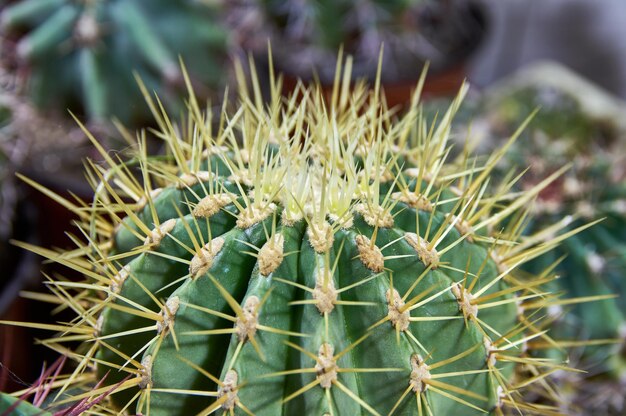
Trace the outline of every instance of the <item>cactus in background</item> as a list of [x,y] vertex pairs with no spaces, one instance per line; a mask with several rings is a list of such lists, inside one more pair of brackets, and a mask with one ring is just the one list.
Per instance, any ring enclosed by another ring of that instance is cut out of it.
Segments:
[[[558,112],[563,121],[561,129],[557,129],[553,120],[541,116],[533,126],[534,133],[518,143],[511,152],[509,161],[521,166],[531,163],[536,174],[543,175],[571,162],[572,168],[560,180],[540,194],[528,232],[547,226],[564,215],[573,214],[573,220],[569,227],[574,228],[592,219],[603,218],[601,222],[569,239],[557,249],[537,259],[526,267],[530,270],[536,271],[564,256],[556,271],[561,277],[556,282],[555,290],[563,290],[568,297],[616,295],[615,299],[577,304],[552,311],[559,314],[553,326],[561,338],[569,338],[572,346],[581,346],[582,350],[575,354],[581,362],[577,364],[590,372],[588,377],[564,377],[562,382],[575,390],[570,398],[574,407],[581,409],[581,414],[598,414],[621,415],[626,408],[622,399],[626,391],[626,171],[626,135],[616,135],[604,126],[590,119],[588,115],[576,109],[558,111],[559,103],[570,104],[572,99],[563,94],[551,112]],[[585,345],[579,345],[578,340],[593,340]],[[532,174],[526,184],[532,186]]]
[[[364,37],[373,36],[383,36],[377,32],[391,30],[392,27],[403,28],[402,23],[405,23],[404,29],[410,23],[409,19],[414,18],[419,6],[424,4],[426,0],[399,0],[385,1],[375,0],[362,4],[349,0],[342,0],[338,2],[332,2],[321,0],[314,0],[302,2],[267,0],[258,1],[268,17],[289,36],[293,36],[297,40],[303,40],[311,44],[316,44],[331,50],[337,50],[347,39]],[[377,59],[376,47],[372,58]]]
[[3,33],[23,33],[16,47],[17,59],[29,68],[28,90],[36,104],[46,109],[84,111],[90,120],[103,122],[114,116],[126,122],[140,120],[147,115],[132,73],[132,69],[147,83],[150,89],[157,91],[166,104],[174,103],[184,86],[178,60],[179,55],[183,58],[199,88],[217,87],[224,77],[223,70],[226,47],[226,34],[216,21],[216,9],[190,0],[162,0],[138,2],[131,0],[22,0],[8,6],[0,13],[0,22]]
[[[626,142],[625,105],[564,68],[553,64],[539,64],[520,72],[480,99],[473,115],[474,131],[486,131],[494,138],[514,131],[519,123],[535,110],[539,109],[522,138],[515,143],[497,170],[504,172],[514,167],[518,169],[530,168],[520,183],[520,190],[531,187],[543,177],[568,164],[572,166],[565,175],[540,193],[527,232],[531,234],[571,214],[572,221],[567,228],[572,229],[592,220],[603,219],[600,223],[568,239],[556,249],[526,264],[523,268],[534,273],[559,260],[555,270],[561,277],[553,282],[553,290],[565,292],[566,297],[603,297],[615,293],[614,299],[560,306],[551,310],[552,333],[563,341],[561,345],[574,347],[571,357],[589,374],[555,374],[554,379],[567,398],[562,404],[569,414],[595,414],[622,415],[626,409],[624,399],[626,392]],[[552,354],[564,353],[553,349]]]
[[[341,47],[354,58],[355,75],[373,80],[376,72],[381,44],[385,46],[383,82],[413,82],[418,71],[428,60],[433,70],[446,69],[452,65],[457,64],[473,50],[482,36],[483,22],[477,7],[471,1],[459,0],[440,2],[429,0],[370,0],[366,1],[344,0],[335,1],[321,0],[255,0],[242,2],[253,15],[238,16],[237,32],[248,32],[253,44],[259,30],[265,30],[272,40],[277,60],[284,72],[310,78],[317,74],[324,83],[332,84],[337,51]],[[258,26],[247,29],[251,22]]]
[[[122,164],[101,150],[108,166],[92,166],[89,172],[96,194],[92,203],[77,203],[54,197],[82,219],[76,249],[65,253],[21,245],[85,275],[82,283],[54,277],[47,282],[55,296],[38,296],[77,313],[74,320],[53,325],[19,323],[58,332],[44,343],[74,359],[76,368],[60,388],[84,388],[72,400],[95,397],[117,386],[114,394],[93,409],[155,415],[190,414],[304,414],[503,415],[510,410],[533,414],[555,414],[552,406],[527,404],[521,397],[526,388],[542,389],[545,374],[568,367],[559,362],[534,358],[530,353],[537,340],[552,341],[540,327],[546,309],[559,300],[545,288],[553,278],[550,267],[535,277],[519,274],[517,269],[562,241],[567,233],[542,244],[520,239],[528,203],[562,172],[557,172],[526,192],[511,194],[514,181],[503,182],[490,194],[492,170],[516,137],[481,165],[467,154],[449,161],[448,139],[451,121],[461,102],[465,89],[433,129],[421,121],[416,96],[407,115],[397,118],[361,83],[351,91],[348,73],[327,103],[318,86],[304,88],[283,99],[276,84],[271,85],[271,103],[263,104],[256,79],[250,94],[242,81],[240,107],[234,114],[226,114],[215,124],[191,96],[188,118],[179,129],[150,99],[149,103],[170,152],[164,157],[148,157],[143,138],[133,159]],[[92,386],[106,375],[106,386]]]

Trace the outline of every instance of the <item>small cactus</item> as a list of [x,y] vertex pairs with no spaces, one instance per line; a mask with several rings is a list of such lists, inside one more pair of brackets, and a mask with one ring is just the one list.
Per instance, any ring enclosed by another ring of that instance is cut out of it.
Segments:
[[133,69],[146,82],[151,90],[156,90],[168,102],[172,102],[184,87],[178,61],[179,55],[184,59],[194,78],[205,87],[216,87],[223,79],[223,63],[226,47],[226,32],[216,21],[214,8],[189,0],[160,0],[139,2],[131,0],[21,0],[5,7],[0,14],[1,31],[5,33],[24,33],[15,47],[18,61],[29,69],[28,91],[36,104],[46,109],[84,111],[91,121],[106,122],[113,116],[125,122],[141,120],[147,113],[139,103],[143,102],[132,74]]
[[[482,35],[484,23],[475,4],[467,0],[455,0],[444,3],[430,0],[372,0],[366,1],[344,0],[337,1],[319,0],[254,0],[243,4],[253,4],[254,21],[264,21],[265,25],[252,32],[252,37],[259,30],[265,30],[271,38],[278,61],[285,72],[306,77],[318,76],[325,84],[332,84],[337,49],[342,48],[353,57],[355,74],[373,81],[376,73],[380,47],[384,44],[383,64],[386,69],[382,75],[383,83],[414,82],[418,70],[428,61],[434,70],[441,70],[457,64],[473,51]],[[244,32],[251,19],[240,19]]]
[[[534,339],[550,339],[539,327],[547,309],[557,297],[544,289],[553,277],[548,269],[535,278],[517,273],[521,265],[558,245],[562,236],[542,244],[519,240],[528,203],[559,174],[522,193],[511,194],[512,182],[504,182],[489,195],[491,172],[512,141],[482,165],[468,155],[449,161],[448,139],[451,119],[461,103],[465,88],[436,126],[426,126],[420,118],[417,95],[406,115],[398,117],[380,102],[377,88],[370,95],[361,83],[350,92],[348,74],[328,102],[317,86],[302,88],[283,99],[276,84],[271,84],[271,103],[262,103],[256,79],[250,94],[242,81],[238,111],[224,114],[217,124],[190,97],[189,118],[177,127],[151,100],[150,104],[169,152],[163,157],[148,157],[142,136],[133,160],[118,162],[102,151],[108,166],[91,165],[89,172],[96,193],[93,202],[76,204],[56,196],[81,219],[77,248],[64,254],[21,244],[86,276],[83,282],[54,278],[48,282],[60,307],[74,310],[76,319],[52,325],[20,323],[59,332],[43,343],[67,354],[77,365],[60,388],[84,388],[73,400],[96,397],[116,385],[115,393],[93,409],[134,414],[304,414],[503,415],[510,410],[533,414],[553,414],[553,408],[524,402],[521,395],[528,386],[541,389],[544,375],[566,365],[530,356]],[[105,376],[106,386],[92,387]]]
[[[522,187],[529,187],[541,177],[569,163],[573,166],[564,176],[539,195],[532,226],[540,228],[565,215],[573,214],[572,228],[586,221],[602,218],[602,222],[566,241],[559,250],[554,251],[548,256],[554,260],[567,253],[558,269],[564,278],[557,280],[570,296],[589,296],[597,294],[626,293],[623,274],[626,269],[626,174],[624,166],[626,159],[626,126],[621,119],[626,112],[626,104],[614,104],[610,98],[563,69],[543,66],[531,73],[539,75],[541,70],[546,74],[541,81],[531,84],[521,82],[505,91],[489,104],[492,123],[501,131],[511,130],[513,125],[540,106],[525,137],[514,145],[506,158],[508,165],[531,166],[531,173],[522,182]],[[621,296],[609,302],[578,304],[575,309],[576,314],[584,323],[581,329],[590,338],[618,338],[626,316],[626,304]],[[593,112],[585,106],[586,99],[593,102]],[[561,81],[553,80],[557,75]]]

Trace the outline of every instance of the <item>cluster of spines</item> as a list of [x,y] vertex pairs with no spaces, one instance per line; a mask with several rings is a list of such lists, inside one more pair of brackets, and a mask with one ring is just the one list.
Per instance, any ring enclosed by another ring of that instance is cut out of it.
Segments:
[[[287,406],[306,394],[317,394],[329,414],[351,408],[379,414],[369,396],[359,394],[355,375],[375,373],[394,379],[401,393],[387,411],[394,413],[413,394],[419,414],[431,415],[433,396],[445,397],[471,410],[501,412],[504,407],[552,415],[553,408],[522,403],[518,390],[533,384],[555,396],[544,375],[566,367],[529,356],[526,350],[538,337],[556,346],[540,325],[540,310],[560,302],[541,288],[554,277],[550,270],[532,280],[514,276],[518,265],[550,249],[568,235],[537,245],[533,237],[519,243],[525,217],[523,209],[557,174],[521,196],[510,193],[516,178],[502,185],[494,195],[486,197],[490,171],[505,151],[496,152],[484,167],[463,157],[451,173],[446,143],[451,118],[463,94],[435,129],[420,124],[417,103],[399,123],[378,101],[377,87],[369,99],[362,86],[349,95],[339,82],[329,104],[318,91],[302,87],[290,98],[279,98],[278,85],[271,86],[274,99],[266,111],[257,94],[244,94],[240,110],[220,123],[220,131],[213,133],[210,119],[191,97],[187,128],[179,129],[168,119],[158,101],[148,100],[170,151],[166,160],[148,158],[141,140],[135,163],[142,169],[142,181],[135,179],[132,164],[115,161],[103,151],[108,168],[91,165],[90,175],[97,193],[92,205],[55,198],[80,216],[82,235],[74,252],[60,254],[33,248],[41,254],[85,274],[86,282],[78,283],[48,278],[54,296],[31,295],[75,310],[76,320],[56,325],[33,325],[61,333],[43,342],[78,361],[75,372],[57,384],[64,388],[94,378],[87,370],[97,366],[109,380],[107,386],[76,396],[75,400],[104,392],[112,384],[119,383],[115,400],[144,412],[179,403],[171,398],[192,395],[215,398],[201,413],[242,411],[248,414],[257,403],[249,403],[245,392],[272,399],[273,378],[300,379],[301,389],[281,392],[272,405]],[[408,328],[412,323],[462,320],[480,341],[443,359]],[[408,354],[402,367],[371,366],[367,359],[385,361],[385,357],[352,354],[362,345],[391,342]],[[309,331],[293,331],[264,323],[263,316],[281,291],[290,314],[302,319]],[[471,264],[472,255],[452,264],[443,258],[453,250],[479,241],[485,248],[479,264]],[[421,262],[421,270],[408,285],[389,271],[391,262]],[[207,357],[227,348],[226,366],[210,372],[187,357]],[[440,380],[484,374],[491,380],[476,391]],[[509,320],[499,329],[478,315],[499,306],[509,310]],[[337,335],[336,320],[350,313],[350,331],[360,333],[352,343]],[[423,316],[424,307],[444,303],[444,298],[456,306],[441,316]],[[482,353],[483,367],[454,371],[454,364]],[[357,291],[383,281],[388,286],[378,301]],[[288,370],[269,371],[269,362],[286,357],[297,362]],[[267,366],[261,382],[245,378],[248,365]],[[531,378],[513,380],[512,364],[523,364]],[[206,378],[217,387],[213,392],[194,388],[194,380]],[[445,284],[431,277],[434,270],[458,277]],[[219,334],[231,334],[231,346],[209,342]],[[81,350],[68,351],[65,342],[85,341]],[[162,386],[174,373],[181,388]],[[523,211],[504,227],[501,221],[517,211]],[[275,338],[270,346],[259,341],[260,334]],[[200,336],[208,340],[197,346],[191,340]],[[229,280],[214,274],[229,269]],[[337,394],[347,397],[337,409]],[[311,273],[301,274],[304,263]],[[500,234],[487,232],[501,226]],[[392,227],[402,224],[403,233]],[[305,281],[292,279],[299,273]],[[495,409],[481,407],[490,402]]]

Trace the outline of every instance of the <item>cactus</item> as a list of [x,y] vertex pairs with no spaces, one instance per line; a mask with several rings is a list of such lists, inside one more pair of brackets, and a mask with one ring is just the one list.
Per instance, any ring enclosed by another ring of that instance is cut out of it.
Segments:
[[[293,2],[280,2],[273,0],[262,0],[260,3],[266,14],[274,23],[282,27],[293,36],[303,38],[308,42],[317,44],[325,48],[335,50],[340,47],[345,40],[355,35],[360,36],[382,30],[388,30],[392,25],[401,23],[403,13],[415,13],[416,8],[425,0],[414,0],[408,1],[400,0],[384,2],[380,1],[372,1],[367,3],[364,10],[358,11],[359,4],[350,0],[345,0],[335,3],[322,0],[307,1],[300,4]],[[301,28],[299,33],[296,28]]]
[[[557,245],[567,234],[540,245],[519,241],[528,203],[561,172],[557,172],[524,193],[510,194],[514,181],[502,182],[493,194],[487,194],[492,170],[517,136],[482,165],[468,155],[449,161],[448,139],[451,120],[460,105],[464,88],[436,127],[421,123],[417,94],[408,113],[399,118],[379,101],[379,88],[370,91],[360,83],[351,92],[348,73],[328,101],[316,86],[302,88],[283,99],[277,83],[271,84],[271,103],[263,104],[256,79],[251,94],[242,81],[239,109],[214,122],[191,95],[188,118],[178,128],[149,97],[149,103],[169,150],[166,156],[148,157],[142,135],[135,155],[127,162],[115,161],[103,150],[107,166],[92,165],[89,174],[96,192],[93,202],[72,202],[56,196],[56,200],[75,212],[81,221],[76,249],[63,253],[20,244],[85,275],[84,282],[52,277],[48,283],[56,297],[40,297],[76,312],[75,320],[51,325],[20,323],[59,332],[44,343],[72,357],[77,367],[59,388],[84,388],[72,400],[96,397],[116,386],[115,393],[93,409],[155,415],[190,414],[307,414],[502,415],[514,410],[530,414],[555,414],[552,406],[527,404],[521,397],[527,387],[542,390],[545,374],[568,367],[560,362],[531,357],[534,340],[551,340],[540,327],[544,310],[559,300],[544,288],[554,278],[549,268],[534,278],[516,272],[524,263]],[[93,387],[104,376],[107,385]]]
[[[512,147],[497,170],[503,175],[513,167],[523,169],[530,166],[528,174],[521,180],[518,189],[530,188],[542,177],[568,164],[572,165],[566,174],[539,194],[527,232],[531,234],[569,215],[572,220],[566,229],[573,229],[590,220],[603,219],[598,224],[568,239],[556,249],[526,264],[523,269],[534,273],[559,260],[555,270],[561,277],[553,282],[553,290],[563,292],[568,298],[583,297],[602,299],[614,294],[611,299],[563,305],[550,310],[552,333],[561,340],[560,345],[573,347],[572,357],[588,374],[555,374],[554,379],[566,397],[561,406],[570,414],[595,414],[622,415],[626,409],[623,398],[626,393],[626,194],[626,126],[623,122],[626,106],[565,68],[552,64],[540,64],[523,70],[477,100],[473,115],[475,130],[487,131],[494,138],[514,131],[519,123],[538,109],[522,137]],[[550,354],[563,354],[563,350],[553,349]]]
[[[545,172],[553,169],[558,161],[573,162],[573,167],[563,178],[539,197],[535,219],[530,225],[529,232],[545,226],[566,213],[574,213],[570,227],[574,228],[592,219],[601,218],[601,222],[569,239],[559,248],[526,265],[528,270],[535,271],[562,257],[557,273],[562,277],[556,280],[554,289],[563,291],[569,297],[612,298],[596,302],[578,303],[555,309],[554,332],[564,341],[561,345],[577,347],[578,365],[592,374],[587,377],[562,377],[560,383],[571,384],[575,393],[570,397],[572,405],[582,410],[582,414],[620,415],[626,410],[622,399],[600,398],[596,393],[611,387],[620,389],[615,394],[622,397],[626,394],[626,289],[625,275],[626,267],[626,177],[618,166],[626,161],[626,152],[619,153],[626,143],[620,138],[610,146],[603,148],[588,142],[581,148],[576,149],[569,136],[552,141],[550,148],[563,150],[544,155],[538,151],[534,157],[543,158]],[[529,150],[544,147],[536,141],[526,141]],[[590,340],[581,344],[579,340]],[[518,157],[526,152],[519,151]]]
[[[238,32],[251,31],[250,37],[256,37],[259,30],[266,30],[272,40],[278,60],[285,72],[306,77],[318,76],[326,84],[332,84],[337,49],[341,47],[354,58],[356,75],[373,80],[376,73],[380,45],[385,45],[383,83],[414,82],[417,68],[421,68],[428,60],[433,70],[447,69],[467,56],[477,45],[483,30],[480,14],[474,4],[464,0],[456,0],[444,3],[428,0],[357,1],[353,0],[330,1],[326,0],[289,0],[285,1],[269,0],[254,0],[252,8],[255,18],[239,18]],[[266,25],[247,30],[246,26],[252,20],[256,22],[264,21]]]
[[[623,167],[626,160],[626,132],[613,122],[590,115],[580,103],[579,96],[563,89],[539,85],[518,90],[510,95],[502,106],[510,115],[499,120],[512,122],[525,113],[524,109],[543,101],[544,105],[526,140],[518,142],[509,155],[509,162],[519,166],[532,164],[537,175],[544,175],[570,162],[573,168],[560,180],[540,194],[529,232],[545,226],[569,213],[573,214],[572,229],[591,219],[602,218],[600,223],[569,239],[560,247],[528,264],[528,270],[536,271],[560,257],[564,257],[556,271],[562,276],[556,282],[555,290],[562,290],[569,297],[600,297],[616,293],[616,298],[600,302],[580,303],[552,311],[560,313],[553,324],[560,337],[570,339],[561,345],[582,346],[577,353],[580,366],[592,374],[586,377],[562,377],[558,379],[561,386],[568,385],[573,390],[569,402],[583,414],[622,414],[626,408],[621,398],[626,392],[626,285],[625,274],[626,268],[626,172]],[[614,391],[610,398],[597,393],[603,391]],[[531,174],[524,183],[528,187],[534,180]],[[579,345],[579,340],[592,340],[586,345]]]
[[16,47],[16,54],[19,61],[29,68],[28,91],[37,105],[45,109],[83,111],[93,121],[104,122],[114,116],[124,122],[141,121],[148,115],[132,74],[133,70],[167,102],[172,102],[184,88],[177,58],[182,57],[199,84],[213,88],[223,81],[223,63],[226,46],[226,32],[215,20],[216,10],[190,0],[162,0],[143,2],[128,0],[22,0],[6,6],[0,15],[0,22],[3,33],[24,33]]

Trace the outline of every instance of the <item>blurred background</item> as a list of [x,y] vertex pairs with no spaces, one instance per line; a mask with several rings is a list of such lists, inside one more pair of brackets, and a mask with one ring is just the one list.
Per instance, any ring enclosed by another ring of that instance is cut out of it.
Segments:
[[[529,228],[574,213],[577,224],[604,216],[607,221],[564,246],[555,256],[566,254],[573,261],[563,263],[563,291],[573,297],[626,291],[626,111],[626,1],[620,0],[228,0],[0,0],[0,320],[60,322],[66,318],[44,302],[32,300],[44,289],[45,273],[81,279],[10,243],[16,240],[52,249],[73,248],[65,233],[74,219],[61,205],[16,176],[18,172],[69,200],[90,200],[91,190],[82,174],[83,159],[99,157],[71,114],[84,124],[110,154],[123,154],[136,130],[153,126],[136,79],[141,79],[146,93],[156,92],[171,115],[184,111],[185,84],[178,57],[184,62],[196,94],[219,109],[226,85],[234,85],[233,60],[253,56],[261,80],[268,79],[267,46],[271,41],[275,69],[284,75],[284,90],[289,91],[300,78],[331,85],[339,49],[352,56],[354,78],[374,79],[380,51],[384,43],[382,79],[388,104],[402,108],[427,61],[430,65],[424,96],[424,115],[436,119],[438,110],[455,95],[464,79],[473,86],[454,128],[460,141],[470,139],[479,151],[487,151],[510,135],[534,109],[541,109],[501,170],[532,168],[520,187],[528,186],[570,161],[574,168],[537,203],[537,219]],[[574,355],[588,371],[586,389],[575,388],[582,380],[565,377],[555,380],[571,391],[571,405],[581,407],[580,401],[594,401],[590,411],[625,415],[626,365],[606,359],[610,356],[624,357],[626,306],[620,296],[615,300],[555,311],[557,330],[567,339],[614,339],[607,349],[577,349]],[[32,343],[51,334],[45,331],[0,325],[0,391],[22,389],[37,377],[44,361],[54,361],[56,353]],[[154,139],[150,146],[157,153],[161,145]],[[118,130],[122,125],[129,133],[126,138]]]
[[553,0],[548,2],[537,0],[516,0],[494,1],[483,0],[489,23],[489,34],[471,61],[470,80],[477,86],[484,87],[514,72],[518,69],[539,60],[553,60],[561,63],[609,92],[622,98],[626,97],[626,6],[622,0]]

